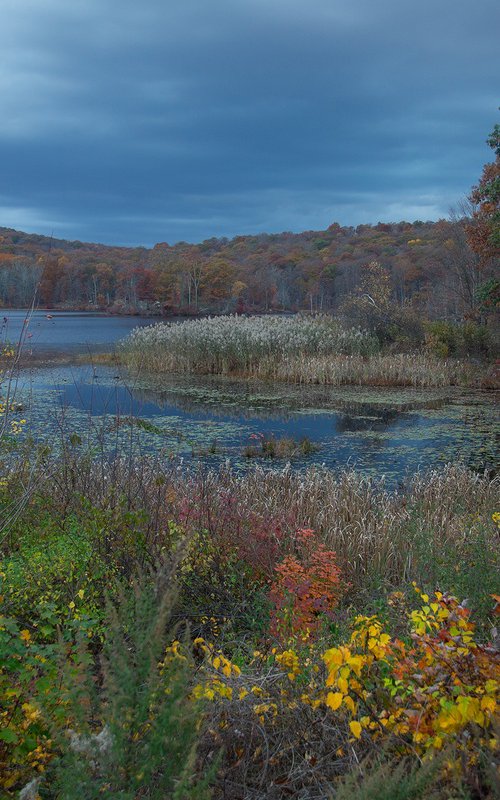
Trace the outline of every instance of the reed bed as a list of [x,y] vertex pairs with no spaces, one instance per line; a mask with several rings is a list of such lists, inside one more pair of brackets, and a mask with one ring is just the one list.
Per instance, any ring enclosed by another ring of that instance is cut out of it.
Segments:
[[101,508],[118,505],[118,498],[127,498],[127,508],[144,510],[148,521],[143,540],[149,557],[155,558],[162,552],[169,523],[173,520],[187,530],[206,530],[216,538],[229,532],[232,538],[249,544],[260,539],[264,551],[266,538],[278,530],[291,538],[298,528],[312,528],[326,545],[336,552],[339,565],[355,590],[365,591],[375,580],[382,584],[399,585],[409,580],[432,579],[438,560],[447,553],[458,560],[477,540],[480,558],[495,552],[497,534],[490,515],[498,507],[500,480],[472,472],[461,466],[453,465],[413,476],[397,490],[387,488],[383,476],[377,479],[367,478],[354,471],[333,472],[325,468],[310,468],[298,474],[290,466],[280,470],[266,470],[259,467],[242,474],[229,467],[217,471],[189,470],[184,466],[165,466],[158,460],[144,460],[134,466],[125,460],[107,464],[83,463],[67,464],[64,471],[47,470],[48,481],[39,487],[43,496],[51,495],[56,508],[71,511],[77,497],[92,497],[93,503]]
[[265,380],[272,380],[305,385],[310,384],[338,386],[346,385],[383,386],[423,388],[438,388],[453,385],[475,385],[478,370],[465,362],[440,359],[425,353],[411,354],[375,354],[368,358],[357,355],[341,356],[287,356],[279,361],[264,359],[253,372],[253,377]]
[[454,385],[465,386],[481,385],[485,372],[465,361],[440,358],[430,353],[380,353],[377,339],[366,331],[342,328],[332,317],[325,315],[310,317],[298,315],[294,317],[218,317],[173,324],[163,323],[137,329],[121,344],[120,353],[125,363],[135,371],[142,370],[153,373],[219,374],[306,385],[311,384],[337,386],[350,385],[437,388]]
[[203,524],[217,519],[222,526],[247,513],[247,509],[264,520],[279,520],[292,531],[301,527],[312,528],[326,545],[336,552],[339,565],[354,587],[364,587],[373,577],[394,585],[432,573],[432,565],[426,562],[430,554],[450,549],[456,551],[457,557],[479,526],[488,525],[491,547],[494,553],[496,533],[489,517],[499,498],[499,481],[475,474],[460,466],[450,465],[442,469],[414,476],[407,485],[396,491],[387,489],[383,478],[368,479],[353,471],[344,471],[338,475],[326,469],[311,468],[300,475],[288,468],[278,471],[265,471],[259,468],[242,476],[231,470],[204,475],[202,487],[199,478],[189,481],[185,489],[178,487],[182,494],[186,489],[192,502],[204,509]]
[[345,329],[329,315],[320,315],[312,317],[298,315],[293,317],[243,317],[235,316],[217,317],[175,324],[161,323],[143,328],[135,329],[123,343],[121,349],[122,356],[130,366],[156,372],[208,373],[221,374],[253,374],[262,362],[278,362],[299,354],[303,357],[316,356],[349,355],[368,356],[379,350],[377,339],[367,332],[357,329]]

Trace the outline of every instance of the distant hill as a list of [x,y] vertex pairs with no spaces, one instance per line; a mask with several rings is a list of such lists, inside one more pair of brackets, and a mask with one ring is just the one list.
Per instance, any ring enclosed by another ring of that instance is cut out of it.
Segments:
[[325,230],[236,237],[232,239],[212,238],[195,245],[181,242],[173,246],[161,242],[152,248],[128,248],[50,238],[0,227],[0,304],[5,307],[23,307],[29,305],[36,289],[40,305],[46,307],[76,309],[99,309],[117,313],[145,312],[162,313],[244,312],[282,310],[335,310],[346,296],[359,285],[364,265],[376,260],[389,271],[394,302],[402,306],[410,305],[430,316],[457,316],[467,311],[467,288],[463,282],[477,267],[474,256],[467,246],[462,223],[442,220],[434,223],[418,221],[342,227],[335,223]]

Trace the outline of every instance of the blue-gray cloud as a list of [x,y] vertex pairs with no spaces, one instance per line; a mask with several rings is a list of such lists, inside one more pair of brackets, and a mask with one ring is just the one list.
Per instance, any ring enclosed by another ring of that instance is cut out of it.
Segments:
[[478,0],[473,4],[457,4],[452,0],[423,0],[417,5],[407,0],[197,0],[43,0],[4,0],[0,49],[0,224],[73,238],[123,244],[149,244],[271,230],[321,228],[336,220],[343,224],[444,216],[478,178],[482,164],[492,156],[484,141],[498,114],[496,66],[500,8],[495,0]]

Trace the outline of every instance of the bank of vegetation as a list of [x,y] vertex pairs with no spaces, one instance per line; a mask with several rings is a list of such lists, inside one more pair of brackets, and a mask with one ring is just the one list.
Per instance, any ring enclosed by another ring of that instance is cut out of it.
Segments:
[[324,469],[238,472],[183,470],[155,459],[105,461],[77,453],[81,446],[69,440],[63,457],[52,458],[46,445],[3,465],[0,492],[2,523],[0,658],[0,784],[3,797],[78,798],[287,798],[493,798],[498,789],[497,758],[498,643],[492,632],[498,588],[498,481],[455,466],[413,477],[397,491],[348,471],[336,475]]
[[498,383],[495,367],[490,365],[495,348],[493,337],[487,329],[473,324],[454,326],[442,323],[419,324],[417,333],[398,327],[391,343],[384,342],[384,330],[390,332],[391,322],[374,323],[371,307],[361,315],[371,330],[349,327],[328,315],[281,317],[220,317],[177,323],[161,323],[136,330],[122,343],[119,353],[123,361],[135,372],[219,374],[303,384],[387,386],[425,388],[455,385],[494,388]]
[[[410,477],[394,490],[351,471],[251,469],[243,475],[227,467],[211,472],[162,458],[134,457],[134,448],[108,456],[104,441],[86,451],[83,437],[61,426],[60,443],[30,440],[6,390],[0,408],[0,795],[21,800],[196,800],[286,800],[492,800],[500,795],[498,706],[500,677],[497,620],[499,608],[499,479],[454,465]],[[116,270],[102,260],[102,248],[57,244],[44,261],[13,263],[27,237],[2,229],[0,291],[32,293],[30,266],[38,263],[42,303],[80,298],[83,285],[93,308],[125,297],[122,308],[133,308],[132,291],[165,306],[182,296],[197,311],[209,292],[220,311],[229,296],[242,309],[327,308],[336,315],[272,319],[230,317],[136,332],[122,350],[130,365],[155,371],[216,372],[307,382],[430,386],[476,381],[462,360],[476,358],[475,368],[495,356],[490,331],[499,285],[490,273],[497,252],[500,133],[496,128],[490,142],[497,155],[471,196],[475,205],[468,222],[365,227],[279,237],[257,237],[153,249],[158,261],[136,273],[131,262]],[[429,258],[435,232],[446,237],[435,260]],[[376,241],[386,266],[365,256]],[[398,250],[393,233],[407,242]]]

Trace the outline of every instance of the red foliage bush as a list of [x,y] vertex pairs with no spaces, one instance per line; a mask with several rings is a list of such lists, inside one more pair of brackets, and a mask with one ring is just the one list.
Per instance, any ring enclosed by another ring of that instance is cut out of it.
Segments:
[[342,580],[341,572],[336,563],[336,554],[319,543],[312,529],[299,529],[296,535],[296,554],[287,555],[275,568],[275,578],[271,587],[270,596],[273,607],[271,622],[271,633],[281,641],[285,643],[298,637],[305,641],[315,634],[321,626],[325,618],[331,617],[333,610],[347,587]]

